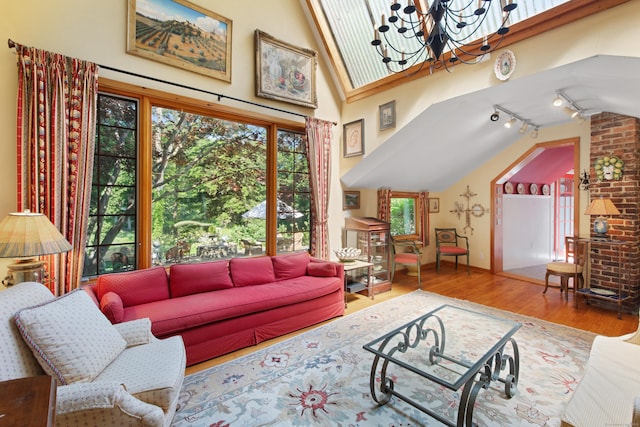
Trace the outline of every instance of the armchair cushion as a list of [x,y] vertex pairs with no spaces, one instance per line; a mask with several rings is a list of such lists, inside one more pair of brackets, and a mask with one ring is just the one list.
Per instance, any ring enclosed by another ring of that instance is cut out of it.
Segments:
[[126,342],[128,347],[130,347],[149,343],[156,340],[151,331],[151,322],[149,318],[143,318],[116,324],[114,325],[115,329],[119,332]]
[[467,253],[467,249],[461,247],[447,246],[440,246],[439,251],[443,254],[452,254],[450,255],[456,254],[460,254],[462,255]]
[[84,290],[78,289],[65,295],[39,305],[22,309],[15,314],[15,322],[25,341],[44,370],[58,380],[59,384],[63,385],[79,382],[90,382],[125,349],[126,342],[95,304]]

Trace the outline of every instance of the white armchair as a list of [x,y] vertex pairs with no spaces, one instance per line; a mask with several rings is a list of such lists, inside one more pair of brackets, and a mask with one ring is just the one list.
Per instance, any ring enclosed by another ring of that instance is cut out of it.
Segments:
[[151,334],[150,321],[145,318],[112,326],[84,290],[77,290],[56,299],[44,285],[27,281],[0,292],[0,364],[0,380],[47,374],[57,379],[56,425],[78,426],[82,425],[121,426],[169,426],[173,418],[184,376],[186,360],[184,346],[181,337],[159,340]]

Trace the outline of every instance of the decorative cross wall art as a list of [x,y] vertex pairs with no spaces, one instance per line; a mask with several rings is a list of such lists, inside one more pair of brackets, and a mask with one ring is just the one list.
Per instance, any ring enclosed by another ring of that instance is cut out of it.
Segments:
[[466,235],[468,230],[472,236],[473,234],[473,227],[471,227],[471,216],[480,217],[489,212],[489,209],[485,208],[481,205],[477,203],[470,205],[470,199],[478,195],[471,191],[468,184],[465,192],[459,195],[466,199],[466,209],[462,202],[454,202],[454,209],[449,212],[456,214],[459,220],[464,213],[466,224],[463,230]]

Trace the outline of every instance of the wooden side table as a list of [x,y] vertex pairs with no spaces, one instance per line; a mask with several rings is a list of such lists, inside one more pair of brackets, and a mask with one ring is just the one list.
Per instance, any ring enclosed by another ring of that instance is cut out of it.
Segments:
[[3,391],[3,396],[0,400],[0,427],[8,426],[54,426],[55,422],[56,392],[56,383],[51,376],[37,376],[33,377],[22,378],[0,382],[0,386]]

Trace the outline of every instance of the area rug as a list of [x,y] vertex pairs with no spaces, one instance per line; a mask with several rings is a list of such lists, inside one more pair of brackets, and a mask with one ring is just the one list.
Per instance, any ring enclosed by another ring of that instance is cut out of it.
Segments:
[[[364,344],[444,304],[448,304],[519,321],[523,325],[514,336],[520,350],[520,377],[516,395],[510,399],[506,397],[503,383],[493,381],[488,389],[480,391],[474,407],[474,421],[480,426],[559,426],[562,412],[582,375],[595,334],[423,291],[415,291],[346,316],[287,340],[215,367],[186,376],[173,426],[439,426],[443,424],[394,397],[387,405],[379,406],[370,397],[369,379],[373,355],[362,348]],[[447,419],[456,420],[460,390],[456,392],[402,372],[396,382],[411,391],[407,394]],[[460,329],[474,328],[461,322]]]

